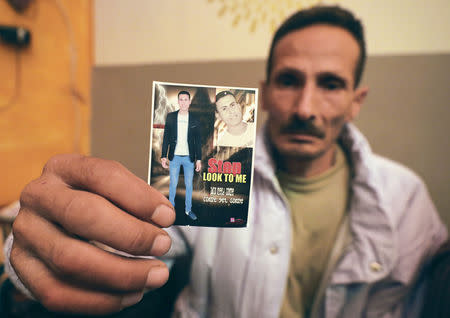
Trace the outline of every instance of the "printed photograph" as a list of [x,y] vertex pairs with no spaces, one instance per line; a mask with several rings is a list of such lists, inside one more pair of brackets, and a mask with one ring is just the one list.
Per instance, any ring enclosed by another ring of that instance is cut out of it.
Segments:
[[245,227],[247,222],[252,180],[253,160],[256,130],[257,88],[226,87],[160,82],[153,82],[152,99],[149,165],[148,183],[163,193],[175,208],[176,214],[175,225],[226,227]]

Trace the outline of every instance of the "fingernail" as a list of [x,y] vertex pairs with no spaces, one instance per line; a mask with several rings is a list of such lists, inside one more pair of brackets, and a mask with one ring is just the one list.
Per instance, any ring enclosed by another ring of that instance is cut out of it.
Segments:
[[169,249],[171,245],[171,240],[169,236],[160,234],[155,239],[153,245],[151,249],[151,254],[155,256],[160,256],[167,252]]
[[170,226],[173,222],[175,218],[175,213],[173,209],[166,205],[161,204],[154,211],[152,216],[152,220],[162,226]]
[[169,273],[167,267],[163,266],[159,267],[153,267],[149,272],[146,283],[146,287],[150,287],[153,288],[158,287],[165,283],[167,281]]
[[141,300],[143,296],[143,292],[140,292],[132,294],[126,296],[122,298],[121,304],[122,308],[125,308],[133,305],[137,303]]

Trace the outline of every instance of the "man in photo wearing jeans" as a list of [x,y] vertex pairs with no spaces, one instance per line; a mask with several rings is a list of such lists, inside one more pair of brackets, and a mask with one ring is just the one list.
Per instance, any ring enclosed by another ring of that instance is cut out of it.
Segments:
[[178,98],[179,110],[168,114],[166,118],[163,141],[161,159],[161,163],[164,169],[170,168],[169,200],[175,208],[175,198],[179,175],[181,166],[183,166],[184,179],[185,183],[185,212],[192,220],[196,220],[197,216],[192,211],[192,198],[194,167],[195,162],[195,171],[199,172],[201,169],[201,144],[200,123],[198,119],[189,109],[191,103],[189,91],[179,91]]

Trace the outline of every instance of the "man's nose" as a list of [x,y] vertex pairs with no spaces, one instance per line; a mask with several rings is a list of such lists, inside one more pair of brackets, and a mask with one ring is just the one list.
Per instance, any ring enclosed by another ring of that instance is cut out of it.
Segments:
[[315,101],[317,88],[314,84],[306,83],[303,87],[299,89],[296,100],[294,105],[295,109],[295,112],[300,119],[305,120],[314,120],[316,117]]

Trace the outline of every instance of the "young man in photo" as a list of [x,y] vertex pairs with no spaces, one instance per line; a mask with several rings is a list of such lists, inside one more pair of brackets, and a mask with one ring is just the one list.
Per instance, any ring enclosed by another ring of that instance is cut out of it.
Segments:
[[171,113],[167,114],[164,131],[161,159],[161,163],[164,169],[170,169],[169,200],[174,208],[175,206],[175,199],[181,165],[183,168],[185,187],[185,214],[195,221],[198,218],[192,210],[192,197],[193,185],[194,167],[196,172],[201,171],[201,133],[200,122],[196,116],[189,109],[191,102],[190,93],[186,91],[179,91],[178,98],[179,110]]

